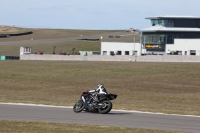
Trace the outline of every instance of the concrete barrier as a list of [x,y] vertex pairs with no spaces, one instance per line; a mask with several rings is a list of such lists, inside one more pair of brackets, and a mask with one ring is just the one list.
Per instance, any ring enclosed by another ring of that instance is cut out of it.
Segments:
[[20,60],[48,60],[65,61],[120,61],[131,62],[129,61],[136,62],[134,61],[139,62],[200,62],[200,56],[192,56],[174,55],[153,55],[139,56],[137,57],[129,55],[117,55],[113,56],[107,55],[90,55],[86,56],[80,55],[45,55],[47,54],[41,55],[32,54],[28,55],[20,55]]

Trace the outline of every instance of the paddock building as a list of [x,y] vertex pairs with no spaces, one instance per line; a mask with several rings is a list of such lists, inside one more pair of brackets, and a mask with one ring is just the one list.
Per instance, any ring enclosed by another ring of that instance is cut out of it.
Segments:
[[101,55],[110,55],[114,52],[120,55],[130,55],[135,54],[135,50],[136,51],[138,55],[149,54],[162,55],[167,54],[171,54],[176,53],[180,55],[195,55],[199,56],[200,54],[200,17],[192,16],[161,16],[157,17],[151,17],[145,18],[151,21],[151,27],[144,29],[139,30],[141,38],[139,43],[132,43],[106,42],[102,42],[101,45]]

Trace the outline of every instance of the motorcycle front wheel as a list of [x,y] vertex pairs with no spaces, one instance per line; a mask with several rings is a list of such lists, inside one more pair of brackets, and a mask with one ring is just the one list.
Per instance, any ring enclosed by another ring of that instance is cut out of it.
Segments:
[[103,105],[98,108],[98,112],[101,114],[106,114],[110,112],[112,108],[112,102],[108,101],[103,101],[102,103]]
[[80,100],[76,103],[75,104],[73,107],[73,111],[76,113],[77,113],[81,112],[84,108],[84,102],[81,100]]

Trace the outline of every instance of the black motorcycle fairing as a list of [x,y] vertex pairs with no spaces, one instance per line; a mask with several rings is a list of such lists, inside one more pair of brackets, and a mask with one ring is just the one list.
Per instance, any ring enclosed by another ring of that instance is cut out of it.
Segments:
[[117,95],[115,94],[101,94],[103,95],[98,95],[99,97],[99,101],[109,100],[113,100],[117,98]]

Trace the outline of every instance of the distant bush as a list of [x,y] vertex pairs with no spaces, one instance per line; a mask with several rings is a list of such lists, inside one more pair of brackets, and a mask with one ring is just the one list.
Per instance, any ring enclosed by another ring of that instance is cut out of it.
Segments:
[[76,50],[75,55],[80,55],[80,53],[81,52],[77,51]]

